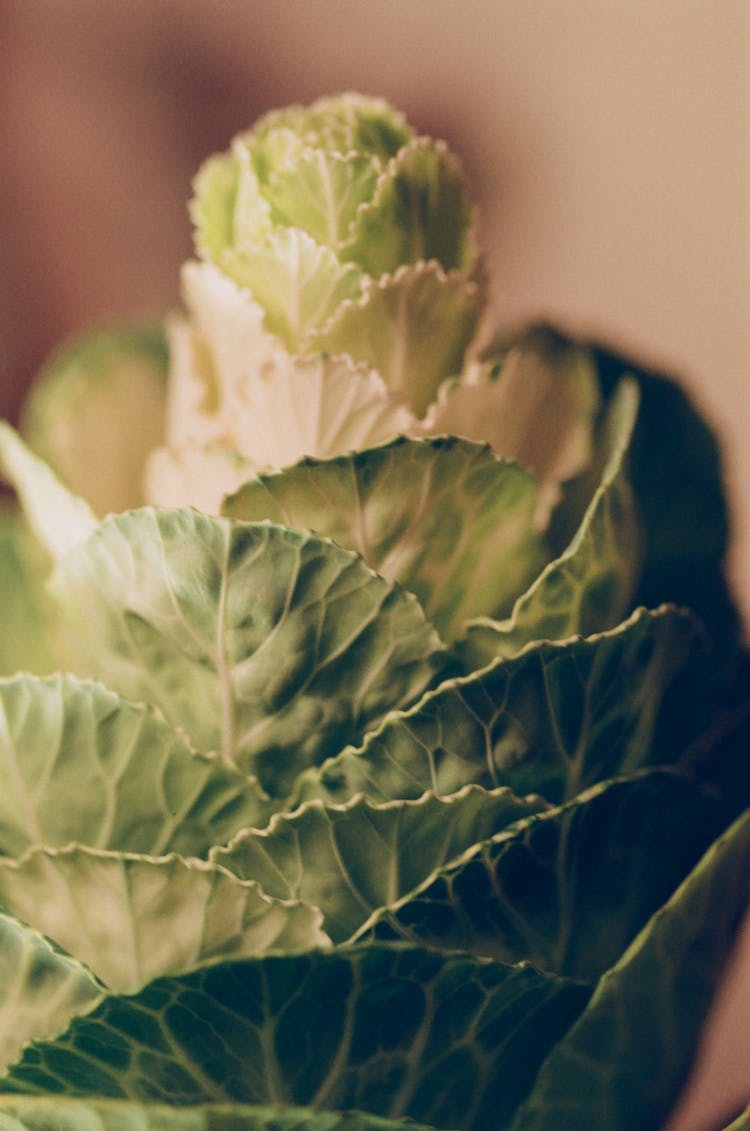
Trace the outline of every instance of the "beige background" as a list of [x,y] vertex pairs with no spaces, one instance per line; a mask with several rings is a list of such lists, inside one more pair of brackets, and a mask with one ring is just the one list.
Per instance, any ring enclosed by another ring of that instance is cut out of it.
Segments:
[[[739,599],[750,613],[750,4],[743,0],[174,0],[0,0],[0,125],[0,239],[4,255],[0,272],[0,408],[11,413],[40,356],[64,333],[98,319],[156,313],[176,301],[177,264],[188,254],[187,180],[201,158],[268,107],[348,88],[383,94],[401,105],[424,131],[445,135],[463,155],[479,201],[499,316],[507,321],[546,315],[575,331],[590,331],[679,375],[715,425],[724,443],[735,527],[732,573]],[[743,1092],[750,1075],[750,1046],[735,1018],[707,1081],[678,1126],[684,1131],[708,1127],[705,1105]],[[734,988],[728,1008],[746,1015],[750,996]]]

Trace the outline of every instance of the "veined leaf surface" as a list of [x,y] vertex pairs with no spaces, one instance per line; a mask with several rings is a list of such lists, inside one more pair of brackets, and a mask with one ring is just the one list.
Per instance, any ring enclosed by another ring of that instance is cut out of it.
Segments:
[[358,749],[346,750],[302,778],[299,797],[321,796],[340,802],[360,791],[378,800],[418,796],[427,789],[447,795],[471,782],[490,788],[505,784],[519,794],[538,792],[553,802],[572,796],[589,784],[674,758],[680,753],[657,743],[659,717],[684,670],[703,670],[706,660],[703,636],[692,616],[667,606],[652,612],[640,610],[615,630],[584,639],[533,645],[509,660],[500,660],[469,676],[447,681],[408,710],[389,715]]
[[196,754],[184,738],[174,731],[154,709],[128,703],[98,684],[77,681],[68,675],[43,678],[20,676],[0,681],[0,854],[17,856],[34,846],[61,847],[75,841],[92,847],[155,855],[176,851],[191,855],[205,855],[211,846],[227,842],[242,826],[266,823],[270,807],[260,788],[247,777],[213,759]]
[[428,139],[415,138],[402,148],[390,161],[381,176],[371,202],[360,208],[349,244],[342,249],[342,255],[361,266],[374,279],[394,272],[400,265],[435,259],[445,270],[470,269],[476,256],[471,225],[472,217],[465,198],[462,174],[459,163],[445,146]]
[[248,289],[266,312],[265,327],[284,340],[291,351],[298,351],[310,330],[329,320],[344,300],[356,298],[360,294],[362,274],[353,263],[341,263],[330,249],[319,245],[302,230],[292,228],[273,230],[262,242],[223,252],[219,261],[220,268],[239,285]]
[[325,461],[307,460],[277,473],[257,476],[224,502],[224,514],[248,521],[268,519],[293,527],[313,530],[360,554],[372,569],[416,594],[430,619],[447,639],[456,635],[468,617],[506,611],[541,567],[544,551],[542,539],[532,526],[537,494],[532,476],[518,465],[498,459],[488,447],[455,438],[416,440],[401,437],[389,444]]
[[18,1056],[24,1044],[32,1039],[55,1037],[66,1028],[72,1016],[91,1010],[103,996],[103,988],[86,968],[74,959],[61,953],[32,928],[24,926],[6,914],[0,913],[0,1069],[4,1070],[7,1065]]
[[458,859],[449,863],[392,909],[378,913],[374,926],[376,937],[397,938],[444,950],[462,950],[510,963],[527,960],[540,969],[593,983],[616,962],[646,921],[663,905],[725,823],[724,811],[713,796],[706,794],[681,775],[668,771],[652,771],[593,787],[565,805],[521,821],[482,844],[472,846]]
[[66,849],[32,850],[18,862],[0,860],[0,903],[24,921],[29,922],[83,962],[109,987],[120,992],[134,992],[156,976],[187,972],[213,959],[243,957],[270,949],[297,950],[325,946],[329,940],[319,927],[320,913],[305,904],[268,899],[255,884],[242,882],[226,870],[206,862],[174,856],[151,858],[73,846]]
[[531,1086],[540,1063],[586,1005],[590,990],[574,982],[542,975],[527,964],[511,968],[458,955],[441,956],[402,946],[375,946],[260,958],[211,966],[181,978],[159,979],[133,997],[107,997],[89,1017],[74,1020],[65,1034],[53,1042],[30,1045],[2,1083],[7,1089],[189,1105],[225,1101],[361,1110],[393,1118],[404,1115],[438,1127],[477,1131],[504,1127]]
[[344,354],[371,365],[379,372],[389,389],[406,397],[416,415],[422,417],[435,397],[441,382],[461,372],[466,351],[476,332],[484,297],[480,283],[459,272],[446,273],[436,260],[401,267],[393,274],[364,282],[361,295],[343,302],[327,322],[308,336],[304,348],[335,354]]
[[145,509],[106,520],[83,546],[60,563],[55,585],[76,625],[76,638],[90,671],[129,698],[156,702],[173,724],[183,727],[201,750],[218,750],[225,759],[258,776],[264,788],[277,797],[289,792],[298,773],[359,736],[393,705],[414,700],[434,676],[443,661],[440,641],[415,600],[369,571],[357,557],[331,543],[269,524],[249,524],[210,518],[195,511]]
[[396,903],[442,865],[509,824],[545,807],[540,798],[518,799],[508,789],[489,792],[470,786],[453,797],[442,799],[429,794],[417,801],[392,802],[378,806],[361,797],[344,807],[333,807],[314,801],[287,815],[278,815],[265,832],[247,830],[239,834],[227,849],[216,849],[211,858],[244,879],[258,881],[266,893],[280,899],[301,899],[322,909],[325,929],[336,944],[345,941],[361,927],[373,912]]

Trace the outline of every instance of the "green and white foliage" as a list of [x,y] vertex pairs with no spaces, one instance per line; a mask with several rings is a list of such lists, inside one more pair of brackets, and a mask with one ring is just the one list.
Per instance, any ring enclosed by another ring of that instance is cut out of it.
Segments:
[[17,492],[0,517],[0,1131],[657,1131],[689,1072],[702,1024],[746,901],[749,848],[746,703],[738,689],[715,711],[733,666],[736,625],[721,574],[725,522],[714,441],[680,393],[612,356],[540,326],[487,345],[484,276],[460,168],[443,144],[420,136],[384,101],[347,94],[268,115],[205,165],[195,181],[196,259],[183,267],[185,314],[170,317],[165,333],[107,333],[60,355],[39,379],[20,434],[0,423],[0,472]]

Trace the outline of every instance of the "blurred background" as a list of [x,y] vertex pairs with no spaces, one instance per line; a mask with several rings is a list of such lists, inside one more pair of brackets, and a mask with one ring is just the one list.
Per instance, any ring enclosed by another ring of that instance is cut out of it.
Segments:
[[[750,615],[750,0],[450,0],[0,0],[0,247],[0,413],[14,417],[25,388],[46,354],[64,336],[93,324],[159,318],[178,303],[178,268],[192,248],[186,208],[190,178],[203,158],[269,108],[351,88],[385,96],[400,106],[420,130],[445,137],[463,157],[478,205],[498,320],[508,325],[543,316],[576,333],[594,334],[616,348],[679,377],[712,423],[723,441],[735,532],[731,572],[739,600]],[[673,1128],[706,1131],[711,1108],[746,1094],[750,1075],[750,1043],[730,1014],[749,1011],[750,974],[742,967],[730,990],[702,1074]]]

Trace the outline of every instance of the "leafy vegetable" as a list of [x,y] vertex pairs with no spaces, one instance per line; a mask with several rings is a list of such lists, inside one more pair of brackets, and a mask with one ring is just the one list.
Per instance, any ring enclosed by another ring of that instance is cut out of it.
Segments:
[[0,906],[0,1128],[57,1131],[246,1128],[250,1131],[535,1131],[656,1129],[682,1085],[745,903],[750,850],[747,698],[736,650],[737,624],[720,570],[726,531],[716,450],[709,433],[678,390],[601,350],[539,327],[490,342],[483,330],[485,283],[459,165],[444,145],[419,135],[381,100],[346,95],[269,114],[198,173],[192,207],[198,257],[182,270],[186,311],[160,332],[103,334],[62,354],[39,379],[20,434],[0,424],[0,470],[17,491],[0,524]]

